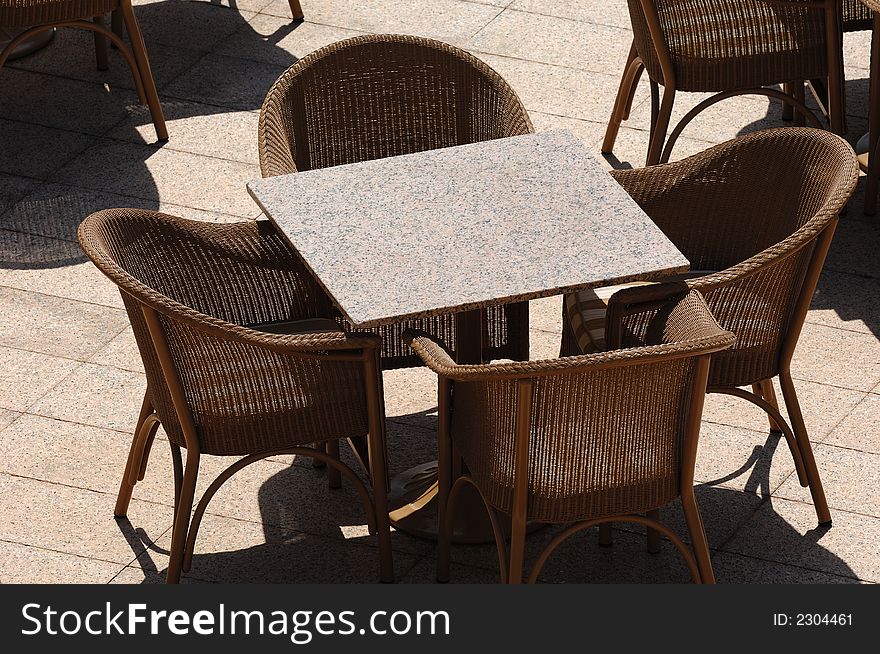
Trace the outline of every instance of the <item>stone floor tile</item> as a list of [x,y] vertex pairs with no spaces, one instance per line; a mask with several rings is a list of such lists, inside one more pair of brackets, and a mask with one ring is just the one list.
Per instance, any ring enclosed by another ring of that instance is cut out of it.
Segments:
[[807,318],[807,322],[880,336],[880,308],[875,301],[880,295],[880,278],[871,278],[825,270],[820,278]]
[[288,17],[281,17],[264,14],[259,14],[248,20],[247,24],[217,46],[214,51],[217,54],[248,59],[278,66],[289,66],[306,55],[320,48],[335,42],[362,34],[364,32],[308,22],[292,23]]
[[218,112],[223,108],[239,111],[250,111],[259,110],[270,87],[289,65],[275,65],[211,53],[207,55],[194,66],[171,83],[165,91],[166,95],[192,102],[214,105]]
[[880,381],[880,341],[874,334],[864,334],[812,324],[805,324],[799,339],[791,365],[792,374],[795,379],[803,379],[867,392]]
[[0,216],[26,195],[39,185],[39,182],[33,179],[4,174],[0,173]]
[[5,409],[0,409],[0,431],[4,430],[7,427],[19,417],[21,413]]
[[0,473],[0,490],[5,497],[16,497],[16,502],[5,505],[4,520],[0,526],[0,540],[41,547],[65,553],[117,563],[128,564],[144,551],[146,544],[162,535],[171,526],[167,507],[133,500],[131,512],[138,515],[137,528],[125,520],[117,520],[113,518],[114,496]]
[[85,363],[81,365],[59,384],[29,408],[29,412],[57,419],[131,433],[137,420],[143,399],[146,382],[143,374],[110,367]]
[[[822,441],[828,434],[865,396],[863,392],[802,380],[795,380],[795,386],[810,439],[814,441]],[[740,427],[759,432],[770,429],[767,415],[763,410],[743,399],[718,393],[712,393],[707,396],[702,419],[712,422]],[[774,383],[777,399],[783,416],[788,416],[778,381]],[[750,387],[744,390],[751,391]]]
[[864,399],[842,420],[835,427],[823,441],[827,444],[880,455],[880,431],[877,426],[880,421],[880,395],[871,393],[866,395]]
[[135,91],[119,88],[110,89],[97,84],[15,69],[4,70],[4,86],[15,91],[5,93],[0,99],[0,113],[4,118],[42,125],[47,127],[99,136],[127,117],[129,106],[139,104]]
[[[25,414],[5,431],[0,446],[3,456],[0,471],[18,477],[38,480],[104,494],[108,512],[112,512],[126,464],[132,437],[128,434],[29,414]],[[169,524],[173,519],[173,483],[171,458],[167,441],[157,439],[151,451],[146,477],[135,485],[133,498],[146,501],[130,509],[129,517],[135,525],[164,514]],[[204,467],[201,491],[208,485],[224,466],[211,459]],[[150,502],[150,513],[145,515],[141,508]],[[156,508],[155,504],[161,504],[165,508]]]
[[[294,532],[266,534],[262,525],[207,514],[198,533],[191,570],[183,576],[201,581],[231,583],[377,583],[379,578],[378,550],[357,540],[344,541]],[[170,544],[170,533],[160,540],[156,549],[147,550],[138,560],[138,566],[147,572],[145,580],[158,580],[156,576],[148,573],[159,571],[163,577],[167,566],[167,549]],[[395,577],[404,577],[421,557],[395,551],[394,556]]]
[[556,17],[507,9],[474,37],[468,44],[469,48],[482,52],[503,56],[607,74],[612,71],[618,74],[622,73],[629,51],[632,37],[629,29],[595,24],[587,26],[583,23]]
[[726,552],[718,552],[712,557],[713,570],[718,584],[851,584],[860,583],[856,578],[828,574],[782,563],[743,556]]
[[131,328],[127,327],[103,348],[90,358],[90,362],[101,365],[110,366],[128,371],[143,373],[143,363]]
[[[55,277],[52,286],[59,291],[65,291],[63,295],[75,294],[74,299],[90,300],[81,294],[88,289],[80,287],[84,279],[88,284],[96,286],[102,283],[85,266],[87,259],[78,244],[73,241],[35,235],[31,233],[0,229],[0,273],[4,278],[3,285],[42,292],[42,286],[38,278],[44,274]],[[15,209],[0,222],[12,222],[15,218]],[[68,279],[64,276],[69,269],[74,275],[74,279]],[[104,300],[109,301],[104,292]],[[36,281],[37,287],[32,287]]]
[[[33,54],[7,63],[8,67],[37,72],[105,85],[112,89],[135,89],[135,82],[131,69],[120,51],[110,47],[108,71],[99,71],[96,66],[93,35],[85,30],[69,29],[58,29],[49,47],[44,48]],[[195,63],[205,53],[187,48],[185,43],[173,47],[147,40],[147,51],[154,80],[160,93],[166,84]],[[75,107],[70,104],[68,108],[78,113],[86,111],[87,107]]]
[[529,329],[529,359],[534,360],[554,359],[559,356],[561,336],[557,333],[553,333],[535,329]]
[[29,252],[23,253],[35,263],[54,263],[65,264],[73,262],[86,261],[86,257],[78,247],[76,231],[79,225],[85,217],[92,213],[106,208],[129,207],[155,210],[185,218],[215,222],[241,221],[242,217],[221,213],[214,213],[161,201],[152,194],[152,199],[123,195],[101,190],[92,190],[60,184],[46,184],[18,203],[9,211],[0,217],[0,227],[16,231],[70,241],[73,245],[54,244],[55,250],[45,250],[36,254]]
[[0,141],[5,145],[0,151],[0,172],[32,178],[44,179],[89,146],[95,138],[85,134],[54,129],[29,123],[24,123],[0,118]]
[[[880,249],[880,231],[876,226],[876,218],[867,221],[861,219],[851,220],[847,216],[838,225],[825,265],[825,270],[835,271],[872,278],[880,278],[880,268],[877,264],[877,253]],[[863,185],[866,181],[863,175],[859,184]]]
[[[254,214],[254,203],[247,194],[245,183],[260,176],[257,166],[163,149],[114,141],[102,140],[58,172],[53,181],[101,191],[108,191],[158,202],[160,200],[212,212],[236,215],[247,218]],[[100,161],[119,161],[119,165],[110,168],[101,166]]]
[[[453,0],[388,0],[365,7],[359,0],[323,0],[303,7],[307,22],[311,22],[363,31],[380,33],[409,34],[436,39],[455,45],[459,45],[469,39],[500,13],[501,9],[486,4]],[[260,13],[287,18],[291,15],[287,0],[272,0]]]
[[[257,151],[257,133],[258,113],[243,111],[233,112],[215,107],[192,102],[168,102],[165,108],[165,117],[171,138],[165,148],[172,150],[236,161],[255,165],[259,163]],[[155,138],[153,123],[149,114],[145,113],[133,117],[109,133],[110,138],[145,144],[153,142]]]
[[0,406],[6,409],[24,411],[77,367],[79,363],[69,359],[50,356],[25,350],[0,346]]
[[83,359],[91,356],[122,331],[127,323],[126,313],[117,309],[4,287],[0,287],[0,305],[8,307],[0,316],[0,344],[41,353],[78,359]]
[[[500,582],[498,569],[490,569],[456,563],[451,563],[449,584],[495,584]],[[426,556],[401,579],[399,583],[410,584],[436,584],[436,558],[432,556]]]
[[[620,80],[614,75],[604,74],[510,57],[483,53],[474,47],[470,47],[477,57],[485,61],[503,77],[518,94],[528,111],[535,111],[553,115],[599,122],[607,121]],[[641,102],[648,92],[646,85],[641,85],[637,92],[635,103]]]
[[762,559],[792,565],[824,573],[876,582],[880,579],[880,559],[876,543],[880,537],[880,519],[836,510],[833,515],[833,526],[829,529],[817,526],[816,514],[813,505],[774,498],[771,502],[767,502],[723,549]]
[[[880,485],[876,484],[880,476],[880,455],[823,444],[816,444],[813,449],[829,507],[833,510],[836,509],[880,517]],[[800,487],[795,477],[788,479],[773,495],[782,498],[810,502],[809,490]]]
[[17,289],[117,308],[122,308],[122,301],[117,288],[89,262],[85,261],[82,252],[76,243],[5,230],[0,230],[0,285]]
[[162,44],[177,48],[182,47],[203,52],[208,51],[247,23],[248,19],[256,14],[242,6],[234,9],[209,2],[185,0],[139,3],[135,12],[148,49],[152,44]]
[[529,303],[529,320],[530,328],[551,333],[557,335],[561,333],[562,325],[562,316],[563,300],[562,296],[552,296],[554,297],[544,298],[538,300],[534,300]]
[[629,30],[631,25],[627,2],[617,0],[610,2],[606,0],[514,0],[509,5],[510,9],[550,15],[577,21],[612,26]]
[[7,542],[0,542],[0,584],[40,584],[53,583],[97,584],[106,583],[122,571],[121,564],[113,563]]
[[704,422],[701,429],[695,476],[698,481],[766,496],[776,489],[794,470],[794,464],[784,438],[731,426]]

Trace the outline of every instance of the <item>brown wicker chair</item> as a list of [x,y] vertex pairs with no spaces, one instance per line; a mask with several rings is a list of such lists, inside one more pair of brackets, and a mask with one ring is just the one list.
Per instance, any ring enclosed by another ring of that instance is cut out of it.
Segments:
[[[551,552],[570,535],[594,525],[615,522],[638,522],[666,535],[683,556],[695,582],[714,583],[708,548],[693,490],[694,467],[710,354],[730,346],[736,339],[716,324],[699,293],[691,291],[666,304],[654,323],[657,339],[652,346],[543,361],[457,366],[442,347],[426,335],[412,334],[412,346],[439,378],[439,430],[440,472],[438,498],[441,529],[438,557],[438,581],[449,580],[449,552],[456,500],[464,485],[476,487],[487,509],[497,545],[502,583],[522,582],[527,521],[555,524],[575,523],[551,541],[533,567],[528,581],[534,583]],[[696,560],[675,534],[656,520],[656,510],[681,496]],[[512,517],[510,560],[498,516],[503,513]],[[453,482],[453,446],[469,472]]]
[[[839,0],[628,0],[634,39],[602,147],[603,153],[611,153],[622,121],[628,118],[638,80],[643,70],[647,70],[651,85],[652,119],[647,165],[668,161],[675,142],[688,123],[703,110],[724,99],[738,94],[760,94],[779,99],[796,110],[814,126],[819,127],[819,122],[804,104],[804,80],[828,78],[830,124],[833,132],[845,133],[842,49],[839,21]],[[682,118],[666,140],[676,91],[712,92],[716,93],[698,104]],[[785,82],[788,93],[765,87]],[[659,84],[664,86],[662,104],[659,98]]]
[[[259,152],[262,175],[266,177],[530,133],[534,129],[518,96],[496,72],[470,54],[440,42],[411,36],[369,35],[338,42],[310,54],[289,68],[271,88],[262,107],[259,123]],[[488,358],[528,359],[528,303],[488,308],[485,315],[484,350]],[[407,328],[420,329],[438,336],[455,349],[454,316],[447,315],[395,324],[372,330],[383,337],[383,369],[421,365],[420,359],[405,345],[402,335]]]
[[[381,340],[373,334],[346,334],[329,318],[333,312],[313,279],[293,257],[287,244],[266,221],[221,225],[196,222],[136,209],[113,209],[90,215],[79,227],[79,240],[85,252],[100,270],[119,286],[145,366],[148,387],[114,513],[125,517],[135,482],[143,477],[152,440],[160,423],[169,437],[175,464],[176,508],[167,578],[173,584],[190,567],[196,535],[206,506],[222,483],[246,465],[273,455],[296,454],[320,460],[351,481],[365,504],[372,533],[378,532],[381,580],[393,581],[386,489],[383,407],[378,355]],[[338,439],[368,437],[373,501],[361,480],[338,459]],[[190,519],[200,458],[204,454],[240,457],[209,486]],[[180,448],[186,448],[186,467],[182,466]],[[327,446],[326,450],[307,447],[316,442]]]
[[[0,0],[0,24],[9,27],[28,28],[7,44],[0,54],[0,69],[17,45],[35,34],[54,27],[75,27],[94,31],[98,68],[104,71],[107,67],[107,37],[117,46],[131,68],[139,101],[150,108],[158,140],[166,140],[168,136],[164,117],[141,33],[130,0]],[[130,35],[131,45],[130,50],[118,35],[103,26],[104,14],[118,11]]]
[[[720,271],[684,280],[684,285],[701,291],[720,324],[737,335],[736,346],[713,357],[709,378],[709,392],[727,393],[750,401],[769,413],[772,430],[784,433],[795,462],[800,483],[810,488],[820,524],[832,522],[789,367],[841,211],[855,188],[859,171],[853,151],[847,143],[831,133],[803,128],[782,128],[749,134],[675,163],[611,173],[691,262],[694,271]],[[640,292],[640,288],[620,290],[608,300],[606,327],[608,347],[639,345],[644,339],[645,323],[627,317],[628,294]],[[580,314],[585,319],[600,304],[580,294],[566,296],[566,315]],[[567,319],[561,352],[568,354],[586,349],[574,332],[579,327]],[[778,375],[791,425],[779,413],[771,380]],[[753,393],[738,388],[751,385]]]

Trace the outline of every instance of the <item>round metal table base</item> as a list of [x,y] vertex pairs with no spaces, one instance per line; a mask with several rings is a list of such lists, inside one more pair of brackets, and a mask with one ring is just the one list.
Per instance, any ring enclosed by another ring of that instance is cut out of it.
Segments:
[[[27,39],[18,45],[9,56],[7,60],[14,60],[28,55],[48,45],[54,36],[55,28],[51,28],[38,33]],[[21,28],[12,28],[0,26],[0,52],[19,34],[23,31]]]
[[869,156],[868,152],[869,148],[869,134],[865,133],[858,141],[854,147],[862,171],[867,173],[869,161]]
[[[438,465],[435,460],[407,470],[391,480],[389,503],[390,522],[398,529],[413,536],[436,541],[438,537],[437,513]],[[486,509],[477,491],[468,484],[461,490],[456,505],[456,516],[452,539],[453,543],[470,544],[495,543],[494,536]],[[499,522],[505,537],[510,535],[510,518],[500,513]],[[542,523],[529,523],[526,530],[530,533],[546,526]]]

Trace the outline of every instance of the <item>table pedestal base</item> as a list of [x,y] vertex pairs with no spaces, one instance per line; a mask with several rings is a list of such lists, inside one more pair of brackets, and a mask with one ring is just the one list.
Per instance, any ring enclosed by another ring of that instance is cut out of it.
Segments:
[[[18,45],[9,56],[7,60],[12,60],[20,58],[30,54],[46,46],[51,41],[54,36],[55,29],[51,28],[38,33],[27,39]],[[0,25],[0,52],[2,52],[9,43],[24,30],[20,28],[11,28]]]
[[867,173],[869,162],[869,133],[865,133],[857,142],[854,149],[857,155],[860,167],[862,171]]
[[[436,541],[439,533],[437,521],[438,465],[435,460],[407,470],[391,480],[389,507],[391,523],[398,529],[413,536]],[[477,544],[496,543],[486,509],[477,491],[467,484],[460,492],[456,505],[452,542],[463,544]],[[510,535],[510,519],[502,513],[498,518],[505,537]],[[531,533],[545,526],[541,523],[529,523],[526,530]]]

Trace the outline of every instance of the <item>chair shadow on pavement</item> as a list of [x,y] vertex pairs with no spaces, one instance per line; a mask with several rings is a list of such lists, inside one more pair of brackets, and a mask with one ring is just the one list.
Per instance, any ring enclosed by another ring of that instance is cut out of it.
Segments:
[[[167,197],[167,189],[158,189],[147,161],[167,144],[156,144],[149,110],[137,104],[128,68],[120,52],[111,50],[109,71],[95,71],[92,38],[84,30],[60,29],[52,45],[30,57],[10,64],[10,78],[4,79],[7,66],[0,70],[0,78],[8,92],[0,94],[0,119],[12,120],[13,135],[27,145],[27,151],[0,148],[0,171],[31,178],[27,191],[0,198],[0,269],[48,269],[70,266],[87,261],[76,243],[76,227],[90,213],[113,206],[159,210],[161,201],[195,207],[184,215],[210,219],[211,208]],[[288,19],[268,37],[258,33],[238,11],[204,1],[140,3],[135,9],[148,45],[173,148],[177,131],[182,141],[186,118],[218,115],[216,122],[197,127],[214,131],[204,137],[218,141],[218,148],[226,147],[222,132],[229,127],[221,115],[258,110],[272,82],[298,58],[276,44],[301,24]],[[41,73],[57,76],[94,83],[64,105],[63,115],[42,114],[24,92],[9,92],[20,78],[24,91],[43,80]],[[59,156],[58,127],[80,144],[70,155]],[[107,106],[120,117],[99,123],[99,127],[77,130],[77,125],[95,125],[94,114]],[[41,158],[53,152],[53,166],[17,165],[17,161]],[[94,106],[94,95],[110,94],[98,108]],[[214,44],[209,30],[228,35]],[[100,87],[109,79],[113,92]],[[242,182],[239,197],[248,199]],[[251,218],[260,212],[255,204]],[[186,169],[176,173],[186,177]],[[254,128],[253,145],[258,138]]]
[[[208,515],[200,532],[189,580],[199,582],[304,583],[375,583],[378,579],[378,561],[375,538],[366,534],[365,513],[352,486],[344,480],[342,489],[328,491],[325,471],[312,468],[309,460],[300,460],[272,475],[256,489],[261,525]],[[777,583],[854,582],[856,574],[841,558],[821,545],[827,529],[813,528],[804,532],[774,511],[769,467],[776,456],[785,465],[790,454],[777,436],[770,435],[742,461],[729,461],[727,475],[697,486],[696,490],[719,583]],[[665,539],[660,554],[648,554],[642,528],[626,526],[615,530],[613,547],[599,547],[596,529],[586,530],[561,546],[548,562],[539,581],[553,583],[687,583],[689,579],[685,564]],[[453,565],[453,582],[497,583],[497,560],[493,545],[458,545],[453,548],[453,560],[466,565]],[[431,583],[436,544],[395,531],[392,535],[398,581],[422,557],[419,574],[406,580]],[[553,526],[531,533],[527,545],[527,562],[533,562],[540,551],[561,529]],[[683,513],[676,501],[663,510],[660,519],[689,543]],[[144,583],[162,582],[165,574],[150,557],[159,555],[166,561],[161,549],[151,548],[143,557]],[[220,493],[213,510],[229,516],[221,495],[225,492],[241,497],[256,491],[251,484],[238,484]],[[744,478],[745,492],[722,486]],[[408,447],[408,441],[389,443],[392,448]],[[128,536],[133,546],[142,547],[140,538]],[[236,548],[236,541],[249,544]]]

